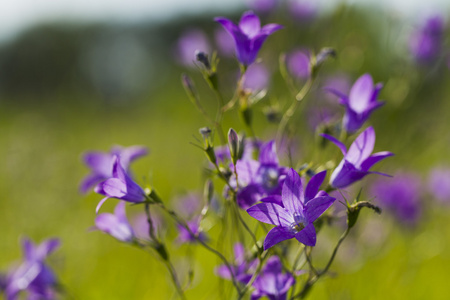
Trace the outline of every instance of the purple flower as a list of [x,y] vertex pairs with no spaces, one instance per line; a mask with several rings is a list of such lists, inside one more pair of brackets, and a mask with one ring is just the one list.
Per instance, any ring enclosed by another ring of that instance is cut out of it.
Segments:
[[189,29],[183,32],[177,43],[175,56],[177,61],[181,64],[185,66],[194,66],[196,58],[195,54],[198,50],[206,53],[210,53],[211,49],[207,38],[203,31],[196,29]]
[[[322,85],[325,89],[326,90],[331,90],[338,91],[340,95],[341,94],[348,94],[351,88],[351,82],[349,76],[345,73],[341,72],[330,76],[325,79],[323,85]],[[326,99],[330,104],[334,104],[337,102],[336,95],[331,93],[324,93],[324,95]]]
[[[243,155],[241,159],[245,160],[246,159],[250,159],[253,157],[253,153],[261,148],[262,144],[262,142],[258,140],[250,139],[252,138],[247,138],[244,142],[245,145]],[[215,147],[215,154],[218,161],[224,163],[231,160],[231,156],[229,146],[227,145],[222,145],[224,146]]]
[[295,278],[293,277],[291,273],[282,273],[282,266],[280,260],[278,256],[271,256],[268,260],[262,272],[258,276],[253,284],[255,290],[252,294],[250,299],[255,300],[265,296],[271,300],[286,300],[287,292],[290,288],[295,282]]
[[[132,227],[134,231],[135,236],[140,239],[149,239],[149,226],[146,214],[144,213],[140,213],[132,218]],[[164,231],[165,228],[163,219],[160,215],[153,212],[152,211],[151,217],[153,228],[157,236],[160,234],[160,231]]]
[[380,179],[373,183],[370,189],[370,194],[375,197],[377,202],[380,203],[381,207],[389,211],[401,222],[406,225],[415,225],[420,218],[422,208],[420,203],[421,197],[421,180],[416,174],[398,174],[388,180]]
[[[251,159],[246,159],[238,160],[236,164],[236,169],[238,176],[238,183],[237,202],[240,207],[245,209],[257,202],[263,197],[269,195],[281,195],[281,187],[287,171],[287,168],[279,166],[279,162],[277,157],[275,141],[270,141],[261,147],[258,161]],[[231,186],[236,186],[235,178],[233,177],[230,181]]]
[[96,211],[98,214],[99,209],[107,199],[111,198],[115,198],[134,203],[140,203],[145,201],[146,197],[144,190],[129,177],[123,168],[120,162],[120,158],[116,155],[114,159],[112,177],[98,184],[95,188],[95,192],[107,196],[101,200],[97,206]]
[[238,26],[230,20],[222,17],[215,18],[215,20],[221,24],[234,39],[237,57],[240,62],[246,66],[251,64],[255,61],[259,51],[267,37],[276,31],[282,28],[282,26],[277,24],[267,24],[261,28],[260,21],[258,17],[251,11],[247,11],[242,16]]
[[125,208],[125,202],[119,202],[116,206],[113,214],[107,213],[103,213],[98,215],[95,220],[96,228],[112,236],[118,240],[124,242],[129,243],[133,241],[135,237],[133,230],[127,219]]
[[377,97],[383,85],[379,83],[374,86],[372,78],[369,74],[364,74],[355,82],[350,91],[349,96],[347,96],[333,89],[327,89],[331,92],[340,97],[340,103],[346,107],[346,112],[343,119],[343,127],[347,132],[352,133],[358,131],[370,116],[373,111],[383,105],[385,103],[377,101]]
[[430,172],[429,177],[428,184],[428,188],[430,192],[439,202],[444,203],[450,203],[450,169],[440,168],[435,168]]
[[441,52],[443,36],[444,32],[444,22],[441,16],[434,16],[427,19],[424,25],[413,33],[410,39],[409,44],[409,48],[411,53],[415,59],[419,63],[429,63],[436,59]]
[[289,11],[292,17],[297,21],[301,23],[308,23],[312,21],[316,16],[318,11],[318,9],[316,5],[313,1],[309,0],[290,0],[289,2],[288,0],[288,5]]
[[270,75],[269,71],[265,65],[261,63],[257,63],[250,66],[245,73],[243,81],[243,88],[249,90],[253,92],[258,92],[267,89],[270,82]]
[[[251,280],[252,274],[255,270],[257,265],[257,259],[252,260],[248,262],[245,257],[245,249],[241,243],[235,243],[233,248],[234,252],[235,263],[231,267],[232,273],[236,279],[244,284],[246,284]],[[224,264],[219,266],[215,270],[216,274],[220,277],[231,281],[231,275],[230,271],[227,266]]]
[[293,76],[298,79],[307,79],[310,75],[311,71],[310,64],[310,55],[308,51],[303,50],[295,50],[289,53],[286,57],[286,63],[289,73]]
[[276,225],[276,227],[270,230],[264,241],[264,249],[266,250],[278,243],[287,239],[295,238],[300,242],[308,246],[315,246],[316,242],[316,234],[313,222],[325,212],[334,202],[335,198],[329,196],[323,191],[318,191],[326,175],[326,171],[321,172],[313,176],[306,187],[305,191],[303,191],[302,182],[300,177],[294,169],[291,168],[283,185],[281,196],[270,196],[261,200],[263,203],[257,204],[247,209],[249,215],[258,220],[265,223]]
[[220,53],[225,56],[230,57],[233,55],[234,51],[234,42],[232,36],[231,37],[223,27],[220,27],[215,30],[214,36],[216,44]]
[[373,165],[389,156],[393,156],[393,153],[385,151],[372,154],[375,142],[375,132],[373,127],[369,127],[359,135],[352,144],[347,152],[346,146],[341,142],[332,136],[325,134],[320,135],[334,143],[343,153],[344,157],[332,174],[330,180],[331,185],[336,188],[344,188],[355,182],[360,180],[367,175],[372,173],[387,176],[389,175],[377,172],[368,171]]
[[175,202],[175,206],[177,207],[177,210],[181,216],[188,219],[192,217],[196,214],[198,214],[201,209],[202,204],[201,197],[198,193],[191,193],[184,195],[181,197],[177,197],[174,202]]
[[60,244],[58,239],[50,239],[46,240],[39,245],[35,245],[28,239],[23,240],[24,261],[18,268],[8,275],[5,291],[6,300],[13,300],[18,299],[20,291],[28,291],[28,299],[45,299],[47,300],[56,299],[54,288],[57,283],[57,280],[52,270],[44,262],[47,256],[56,250]]
[[202,241],[207,241],[208,239],[207,235],[202,231],[201,232],[200,223],[200,217],[195,219],[187,222],[187,225],[192,233],[192,234],[184,227],[183,226],[179,224],[177,225],[179,233],[177,240],[180,244],[187,243],[193,243],[197,242],[197,238]]
[[129,173],[129,167],[131,162],[136,159],[147,154],[149,150],[145,147],[141,146],[132,146],[125,148],[121,146],[114,146],[109,153],[107,152],[100,152],[96,151],[88,152],[83,155],[83,162],[91,169],[92,173],[84,178],[80,186],[81,192],[85,193],[101,181],[112,177],[112,172],[114,160],[114,156],[120,156],[121,160],[121,166]]

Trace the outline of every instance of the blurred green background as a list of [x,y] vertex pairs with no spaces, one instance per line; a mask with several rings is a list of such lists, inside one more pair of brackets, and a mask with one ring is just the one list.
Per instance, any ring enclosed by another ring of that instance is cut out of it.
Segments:
[[[81,154],[88,150],[108,151],[112,145],[147,145],[151,154],[135,162],[132,169],[140,183],[151,183],[168,203],[178,194],[193,190],[201,191],[203,183],[204,154],[192,145],[199,128],[208,125],[188,100],[180,83],[180,73],[186,72],[193,76],[207,111],[214,113],[216,102],[196,69],[177,65],[173,49],[185,28],[202,28],[212,42],[214,30],[219,26],[211,19],[225,13],[217,12],[164,21],[123,25],[50,23],[31,28],[2,44],[0,50],[0,223],[2,237],[0,241],[0,270],[5,270],[21,257],[19,240],[26,235],[38,242],[48,237],[60,237],[63,246],[49,260],[66,289],[68,299],[174,299],[168,273],[154,256],[117,242],[107,235],[89,230],[94,225],[95,207],[102,197],[93,193],[85,196],[78,192],[79,181],[90,171],[80,162]],[[320,96],[321,80],[329,74],[345,72],[353,82],[366,71],[386,85],[379,96],[387,103],[369,119],[377,132],[376,151],[388,150],[397,154],[376,168],[392,174],[400,171],[417,171],[425,183],[429,172],[434,166],[449,166],[450,75],[445,55],[432,65],[422,66],[415,64],[407,50],[408,34],[418,25],[381,8],[341,5],[305,24],[287,18],[284,7],[263,18],[264,22],[282,23],[286,28],[269,38],[260,55],[272,72],[269,94],[255,107],[256,134],[263,139],[270,139],[277,127],[265,121],[264,108],[278,101],[283,109],[292,97],[278,71],[278,54],[300,47],[317,50],[326,46],[336,48],[339,57],[326,63],[305,106],[310,108]],[[388,212],[376,217],[370,212],[362,212],[361,222],[345,242],[332,269],[334,276],[323,278],[312,291],[310,299],[447,299],[449,290],[446,280],[450,277],[450,229],[447,222],[450,208],[435,201],[425,193],[420,197],[424,212],[416,226],[404,228]],[[183,274],[188,268],[190,255],[195,255],[195,279],[187,295],[189,299],[216,299],[218,294],[213,268],[219,263],[215,257],[199,248],[170,244],[175,262]],[[316,148],[313,132],[307,130],[305,107],[293,121],[298,127],[300,152],[298,165],[311,159]],[[225,96],[232,96],[232,80],[239,67],[233,59],[221,58],[218,70]],[[341,229],[325,229],[318,239],[318,252],[323,253],[336,242]],[[242,131],[244,127],[234,111],[226,116],[225,125]],[[167,221],[168,242],[176,236],[174,223]],[[244,8],[225,14],[233,20],[238,20]],[[111,211],[117,200],[110,200],[104,205],[103,211]],[[139,212],[142,207],[128,207],[129,217]],[[370,230],[382,236],[374,242]],[[219,230],[213,225],[211,236]]]

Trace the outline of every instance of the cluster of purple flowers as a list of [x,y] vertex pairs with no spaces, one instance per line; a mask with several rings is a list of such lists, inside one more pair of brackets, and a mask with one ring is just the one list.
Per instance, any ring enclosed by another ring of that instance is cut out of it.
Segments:
[[36,246],[29,238],[24,238],[22,245],[24,260],[18,267],[11,270],[5,277],[3,281],[0,285],[0,290],[3,290],[6,300],[12,300],[21,299],[22,292],[28,293],[28,299],[37,299],[48,300],[57,299],[57,290],[58,282],[54,273],[44,260],[59,247],[60,243],[58,239],[49,239]]

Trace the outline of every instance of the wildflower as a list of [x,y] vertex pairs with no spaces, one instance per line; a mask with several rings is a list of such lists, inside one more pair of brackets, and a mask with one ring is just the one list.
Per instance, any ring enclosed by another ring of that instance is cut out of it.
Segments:
[[428,186],[430,192],[438,201],[443,203],[450,202],[450,169],[440,168],[436,168],[431,171],[429,175]]
[[383,86],[380,82],[374,86],[372,78],[369,74],[364,74],[354,83],[350,91],[349,96],[342,94],[338,91],[331,89],[327,89],[331,92],[340,97],[340,103],[347,109],[343,119],[343,126],[346,131],[350,133],[353,133],[359,130],[370,116],[374,110],[384,105],[384,102],[377,101],[377,97]]
[[360,180],[367,175],[372,173],[387,176],[389,175],[377,172],[368,171],[373,165],[389,156],[393,156],[394,154],[387,151],[379,152],[372,154],[375,142],[375,132],[373,127],[369,127],[359,135],[352,144],[347,152],[346,146],[341,142],[335,138],[326,134],[320,134],[335,144],[343,153],[344,157],[338,166],[333,172],[330,179],[330,184],[336,188],[344,188],[355,182]]
[[[245,257],[245,249],[241,243],[235,243],[233,248],[234,252],[235,264],[231,266],[233,275],[238,281],[244,283],[242,284],[247,284],[250,280],[255,269],[257,265],[257,259],[252,260],[248,262]],[[227,266],[223,264],[217,267],[215,271],[218,276],[222,278],[230,280],[232,276],[231,275],[230,271]]]
[[204,32],[198,29],[188,29],[182,33],[181,37],[178,39],[176,47],[175,56],[177,61],[182,65],[190,67],[195,66],[196,54],[197,51],[205,52],[206,53],[210,53],[211,49],[207,38]]
[[393,178],[387,181],[382,179],[375,181],[370,188],[370,194],[374,196],[381,206],[393,214],[399,222],[405,225],[413,225],[417,223],[420,218],[422,208],[420,203],[421,197],[421,181],[415,174],[409,173],[402,174],[398,174]]
[[269,299],[274,300],[282,300],[286,299],[286,295],[291,286],[295,283],[295,279],[291,273],[282,273],[282,266],[280,260],[278,256],[271,256],[268,260],[265,266],[260,275],[259,274],[252,286],[256,289],[252,294],[251,299],[256,300],[261,298],[265,296]]
[[103,213],[98,215],[95,220],[96,228],[112,236],[118,240],[127,243],[132,242],[135,237],[134,232],[131,226],[128,221],[126,214],[125,207],[125,202],[119,202],[116,206],[113,214],[107,213]]
[[302,182],[300,177],[294,169],[290,169],[284,182],[281,196],[270,196],[261,200],[263,203],[257,204],[247,209],[248,214],[257,220],[266,223],[278,226],[270,230],[264,241],[264,249],[266,250],[278,243],[287,239],[291,239],[295,237],[298,241],[308,246],[315,246],[316,242],[316,234],[313,222],[319,217],[331,206],[335,199],[319,189],[326,175],[326,171],[321,172],[313,176],[306,187],[305,191],[303,191]]
[[[193,243],[197,242],[197,240],[203,241],[207,241],[208,239],[207,235],[202,231],[201,232],[200,223],[201,218],[197,218],[195,219],[187,222],[187,226],[189,227],[189,230],[188,230],[183,226],[181,224],[177,224],[179,233],[177,240],[180,244],[187,243]],[[191,232],[189,232],[190,229]]]
[[261,28],[259,18],[251,11],[247,11],[242,16],[238,25],[234,24],[231,20],[221,17],[216,17],[215,21],[219,22],[233,38],[235,42],[235,47],[238,60],[244,65],[247,66],[251,65],[256,59],[258,52],[262,46],[267,37],[276,31],[282,28],[282,26],[277,24],[267,24]]
[[129,169],[130,163],[136,159],[145,155],[148,153],[148,148],[141,146],[132,146],[127,148],[120,146],[114,146],[109,153],[94,151],[88,152],[83,155],[83,162],[91,169],[92,173],[84,178],[80,186],[81,192],[85,193],[92,188],[98,183],[113,176],[112,173],[114,160],[114,156],[120,156],[121,160],[121,164],[124,170],[129,174]]
[[59,247],[60,243],[58,239],[50,239],[46,240],[39,245],[35,245],[28,238],[23,241],[24,262],[20,266],[7,276],[5,291],[6,300],[13,300],[18,299],[20,291],[28,291],[28,299],[56,299],[54,288],[57,283],[56,277],[51,269],[44,262],[47,257]]
[[[258,201],[263,197],[269,195],[281,195],[281,187],[287,171],[287,168],[280,166],[277,158],[275,141],[270,141],[262,146],[260,152],[258,161],[251,159],[243,159],[236,162],[236,169],[238,176],[238,182],[237,203],[241,208],[246,209]],[[230,184],[236,187],[236,179],[233,177]]]
[[434,16],[427,19],[422,27],[416,30],[412,35],[409,42],[409,48],[411,53],[415,59],[419,63],[429,63],[437,58],[441,51],[443,39],[444,31],[444,22],[441,16]]
[[249,90],[255,94],[268,88],[270,81],[270,74],[266,66],[262,63],[258,63],[250,66],[245,73],[242,85],[243,85],[243,88]]
[[95,192],[107,196],[101,200],[97,206],[96,211],[97,212],[106,200],[110,198],[115,198],[130,202],[136,203],[140,203],[145,201],[146,197],[144,190],[129,177],[123,168],[120,162],[120,158],[116,155],[114,159],[112,177],[98,184],[95,189]]
[[306,79],[310,76],[311,72],[310,59],[310,55],[308,51],[302,50],[295,50],[287,55],[286,60],[287,67],[291,75],[298,79]]

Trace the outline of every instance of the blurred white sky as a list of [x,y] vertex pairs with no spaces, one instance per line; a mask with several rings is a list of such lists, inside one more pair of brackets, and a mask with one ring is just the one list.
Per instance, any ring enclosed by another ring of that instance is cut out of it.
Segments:
[[[112,21],[118,22],[149,19],[160,19],[183,13],[193,13],[197,11],[216,10],[225,11],[240,6],[244,7],[245,0],[0,0],[0,39],[5,39],[36,23],[55,20],[84,21]],[[426,12],[434,12],[449,13],[450,0],[345,0],[345,2],[363,4],[377,3],[398,12],[409,16]],[[323,6],[329,8],[342,1],[336,0],[298,0],[320,2]]]

